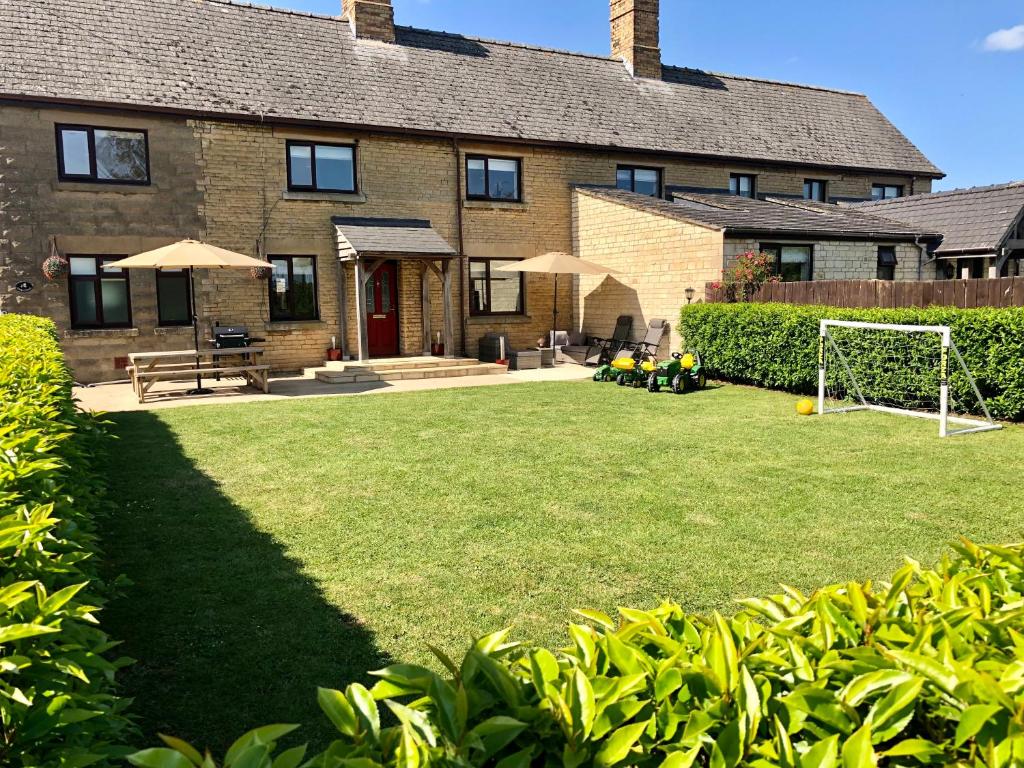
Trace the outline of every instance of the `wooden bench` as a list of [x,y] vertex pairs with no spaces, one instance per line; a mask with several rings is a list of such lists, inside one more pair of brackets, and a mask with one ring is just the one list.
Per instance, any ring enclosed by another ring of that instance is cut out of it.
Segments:
[[[231,349],[185,350],[168,352],[134,353],[129,355],[130,364],[126,369],[139,402],[145,403],[147,394],[157,381],[178,380],[188,380],[197,375],[205,377],[242,376],[247,384],[269,394],[269,365],[255,362],[265,351],[260,346]],[[225,364],[220,358],[237,357],[242,359],[241,364]]]
[[242,376],[248,384],[269,394],[269,377],[270,365],[266,364],[252,365],[190,368],[167,366],[139,371],[134,371],[130,366],[127,368],[140,403],[144,403],[146,394],[157,381],[164,380],[190,380],[198,370],[204,375],[223,376]]

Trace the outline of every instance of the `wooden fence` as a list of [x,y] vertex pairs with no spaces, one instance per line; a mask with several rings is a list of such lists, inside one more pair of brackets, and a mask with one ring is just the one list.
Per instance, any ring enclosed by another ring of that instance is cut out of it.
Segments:
[[[920,281],[844,280],[789,282],[765,284],[755,290],[749,301],[821,305],[849,308],[894,308],[940,306],[963,308],[990,307],[1024,307],[1024,276],[980,279]],[[720,303],[733,300],[724,288],[715,288],[713,282],[705,285],[705,302]],[[738,287],[734,293],[740,297],[743,293]]]

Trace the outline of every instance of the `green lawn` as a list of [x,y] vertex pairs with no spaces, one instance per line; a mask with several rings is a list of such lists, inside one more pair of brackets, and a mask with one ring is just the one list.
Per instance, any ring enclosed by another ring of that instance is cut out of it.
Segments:
[[104,614],[107,628],[139,662],[124,678],[148,739],[158,730],[217,746],[251,726],[271,722],[306,722],[305,737],[318,741],[328,735],[315,703],[315,685],[339,687],[392,660],[430,663],[429,642],[458,655],[472,636],[512,624],[517,638],[558,646],[573,607],[649,606],[667,596],[693,610],[728,609],[735,598],[768,592],[783,581],[805,588],[831,581],[885,576],[906,554],[930,561],[958,534],[989,541],[1019,540],[1023,530],[1019,507],[1024,428],[939,440],[935,423],[867,412],[810,419],[794,415],[794,396],[729,386],[683,396],[661,395],[586,382],[474,388],[408,394],[201,407],[117,415],[110,478],[116,505],[103,534],[110,567],[134,582]]

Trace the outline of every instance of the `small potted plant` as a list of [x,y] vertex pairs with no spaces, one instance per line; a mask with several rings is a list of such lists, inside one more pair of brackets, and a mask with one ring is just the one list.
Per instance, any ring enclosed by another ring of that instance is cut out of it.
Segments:
[[445,354],[445,346],[441,341],[440,334],[438,331],[435,341],[431,345],[431,355],[438,357],[443,357]]
[[331,347],[326,350],[327,357],[328,361],[336,362],[342,360],[342,349],[337,347],[336,341],[336,337],[332,336],[331,343]]

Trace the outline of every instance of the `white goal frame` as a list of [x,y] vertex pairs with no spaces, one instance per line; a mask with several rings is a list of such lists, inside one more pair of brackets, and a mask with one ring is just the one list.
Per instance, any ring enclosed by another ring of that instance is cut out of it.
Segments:
[[[921,326],[835,320],[820,321],[818,353],[818,415],[866,410],[937,420],[939,424],[939,437],[946,437],[952,434],[963,434],[1001,429],[1000,425],[994,422],[975,381],[951,337],[950,326]],[[939,364],[939,412],[929,412],[872,404],[865,399],[845,357],[828,333],[829,327],[834,327],[901,332],[911,334],[938,334],[941,338],[941,348]],[[984,414],[984,418],[968,418],[949,414],[949,387],[950,351],[967,378]],[[826,409],[826,370],[829,346],[848,376],[852,389],[851,393],[860,404]],[[950,423],[965,427],[951,432],[949,428]]]

